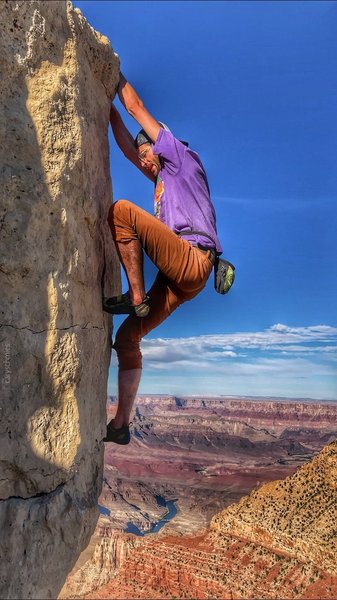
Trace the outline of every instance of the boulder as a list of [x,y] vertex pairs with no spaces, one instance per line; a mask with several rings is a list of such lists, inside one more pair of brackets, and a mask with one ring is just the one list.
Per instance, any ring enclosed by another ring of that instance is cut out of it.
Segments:
[[0,41],[1,70],[0,107],[0,221],[1,237],[0,270],[1,285],[0,358],[2,367],[0,417],[0,519],[1,527],[0,598],[55,598],[73,565],[90,538],[98,518],[97,500],[101,490],[108,373],[111,349],[111,317],[101,311],[102,287],[107,296],[119,292],[119,266],[106,220],[112,196],[109,162],[108,128],[110,104],[118,86],[119,60],[107,38],[96,32],[70,2],[25,0],[0,3],[1,36]]

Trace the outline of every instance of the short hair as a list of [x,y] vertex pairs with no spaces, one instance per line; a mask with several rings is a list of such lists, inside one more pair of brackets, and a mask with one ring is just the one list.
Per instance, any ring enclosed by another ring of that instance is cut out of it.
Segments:
[[138,148],[142,145],[148,143],[152,144],[153,143],[149,136],[147,134],[144,129],[141,129],[137,135],[134,141],[136,149],[137,148]]
[[[144,129],[141,129],[138,133],[134,140],[135,147],[138,148],[142,145],[147,143],[152,144],[153,142]],[[170,130],[165,123],[158,121],[160,127],[167,131],[171,131]],[[188,142],[181,140],[180,141],[187,147],[189,146]]]

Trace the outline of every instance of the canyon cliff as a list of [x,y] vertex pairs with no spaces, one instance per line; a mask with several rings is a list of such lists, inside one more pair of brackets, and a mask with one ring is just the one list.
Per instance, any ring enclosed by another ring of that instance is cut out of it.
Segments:
[[110,104],[118,85],[119,61],[108,40],[93,30],[78,10],[66,1],[25,1],[0,2],[2,79],[0,96],[1,174],[1,337],[0,504],[1,541],[0,560],[0,598],[55,598],[74,563],[92,535],[98,518],[97,500],[101,489],[103,461],[103,437],[105,432],[107,379],[111,348],[111,318],[101,311],[102,285],[107,296],[119,290],[119,269],[106,219],[112,197],[109,163],[108,128]]
[[[337,597],[337,546],[336,541],[337,441],[329,444],[313,459],[287,478],[266,484],[214,516],[207,530],[200,535],[184,536],[164,535],[159,537],[151,534],[143,538],[115,533],[113,539],[105,538],[96,548],[92,559],[87,566],[87,573],[95,583],[96,591],[85,593],[86,586],[73,583],[73,592],[62,598],[113,599],[128,600],[132,598],[151,600],[181,598],[206,599],[296,599],[331,599]],[[96,563],[96,580],[94,580],[94,567]],[[107,578],[107,565],[111,576]]]
[[[336,592],[336,449],[337,403],[304,399],[292,399],[233,397],[177,397],[144,395],[137,398],[136,414],[133,419],[131,444],[123,449],[111,444],[106,445],[103,489],[99,500],[101,513],[94,536],[67,579],[59,598],[154,598],[262,598],[332,598]],[[113,415],[116,404],[113,398],[108,404],[108,414]]]

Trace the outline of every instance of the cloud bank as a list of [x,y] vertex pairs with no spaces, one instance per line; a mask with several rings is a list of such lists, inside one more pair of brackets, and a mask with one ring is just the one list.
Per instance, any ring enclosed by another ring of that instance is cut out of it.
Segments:
[[295,397],[309,397],[321,399],[337,399],[337,328],[329,325],[318,325],[303,327],[292,327],[278,323],[263,331],[213,334],[201,336],[174,338],[147,338],[142,341],[143,364],[142,393],[195,394],[273,395]]

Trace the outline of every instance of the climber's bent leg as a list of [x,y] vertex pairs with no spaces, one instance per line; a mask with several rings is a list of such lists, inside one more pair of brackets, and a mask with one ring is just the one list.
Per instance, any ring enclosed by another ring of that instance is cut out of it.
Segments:
[[140,380],[142,364],[142,357],[140,349],[140,342],[142,338],[170,315],[184,300],[175,290],[171,289],[166,278],[160,272],[148,294],[150,298],[151,306],[151,310],[148,316],[140,319],[133,315],[129,316],[122,324],[117,332],[115,342],[113,346],[117,353],[119,365],[118,386],[118,406],[116,415],[112,422],[113,427],[119,428],[128,424],[130,420],[130,416]]
[[[130,202],[122,199],[111,206],[108,219],[113,237],[122,257],[121,247],[133,241],[141,244],[145,251],[160,271],[148,295],[149,299],[150,311],[148,315],[140,319],[133,313],[125,320],[117,332],[115,342],[113,346],[117,353],[119,365],[119,385],[118,406],[115,419],[108,426],[114,437],[116,430],[128,434],[128,425],[138,387],[142,365],[142,357],[140,349],[140,340],[167,318],[183,302],[191,299],[202,290],[206,283],[213,266],[208,253],[204,254],[174,233],[157,219]],[[113,438],[106,441],[118,441]],[[129,371],[129,375],[123,374]]]
[[[166,277],[182,292],[192,298],[200,289],[200,281],[205,279],[205,283],[212,269],[212,264],[207,255],[202,253],[196,248],[191,246],[189,242],[178,236],[163,223],[136,205],[126,200],[120,200],[111,205],[108,220],[113,238],[119,251],[131,241],[138,241],[151,260]],[[128,265],[125,266],[128,271]]]

